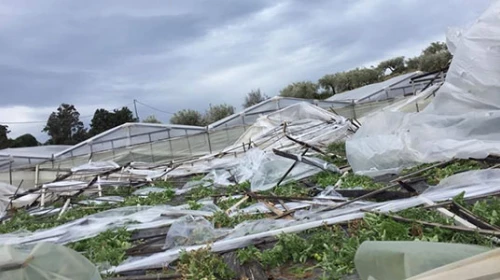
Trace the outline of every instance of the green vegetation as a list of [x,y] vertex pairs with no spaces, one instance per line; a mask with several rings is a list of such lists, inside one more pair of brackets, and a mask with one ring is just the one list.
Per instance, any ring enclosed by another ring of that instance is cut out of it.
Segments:
[[[374,182],[370,177],[348,173],[346,176],[342,177],[342,181],[338,189],[344,189],[351,188],[360,187],[364,189],[378,189],[384,187],[384,184]],[[341,174],[336,174],[329,172],[324,171],[317,174],[314,178],[314,180],[319,186],[324,187],[331,186],[335,185],[340,178],[341,178]]]
[[258,90],[253,90],[246,95],[244,103],[242,104],[243,108],[247,108],[257,104],[270,98],[267,95],[262,93],[260,89],[256,89]]
[[[52,228],[77,219],[100,212],[114,208],[127,206],[146,205],[155,205],[164,204],[169,201],[173,197],[175,193],[169,186],[165,187],[165,192],[159,193],[152,193],[145,197],[131,196],[126,197],[124,202],[122,203],[111,204],[107,203],[99,205],[77,207],[69,209],[58,219],[56,215],[30,216],[25,210],[19,209],[11,218],[0,225],[0,233],[7,233],[22,230],[34,231],[36,230]],[[126,188],[120,192],[128,192]]]
[[177,272],[182,275],[182,279],[187,280],[198,280],[202,279],[211,280],[229,280],[234,278],[234,274],[220,256],[211,252],[209,247],[194,251],[186,252],[182,252],[179,259],[177,267]]
[[[481,164],[475,160],[466,160],[462,159],[460,160],[456,160],[444,167],[436,167],[426,171],[418,175],[426,178],[427,183],[434,185],[438,184],[441,180],[452,175],[462,172],[472,170],[478,170],[482,168]],[[416,171],[432,166],[434,163],[430,164],[424,164],[416,166],[412,168],[407,169],[402,172],[402,175],[410,174]]]
[[132,233],[123,228],[116,230],[110,230],[103,232],[95,237],[68,244],[67,246],[79,252],[80,252],[92,262],[96,264],[101,264],[108,263],[111,265],[118,265],[126,259],[126,250],[131,247],[131,243],[129,241]]
[[[285,265],[291,263],[305,263],[312,260],[317,264],[311,268],[318,267],[323,270],[325,279],[337,278],[353,273],[354,267],[354,254],[361,243],[367,240],[377,240],[381,241],[390,240],[410,240],[445,242],[477,244],[491,247],[491,242],[484,237],[477,234],[463,233],[437,228],[424,228],[417,224],[401,223],[380,215],[367,214],[364,219],[350,222],[347,228],[336,226],[331,227],[327,226],[311,230],[298,234],[282,234],[273,248],[262,251],[253,246],[238,250],[238,255],[240,262],[245,263],[255,259],[260,262],[268,269]],[[398,215],[408,218],[451,225],[452,221],[445,219],[436,212],[415,208],[399,212]]]
[[264,218],[266,216],[263,214],[252,214],[254,215],[246,214],[240,214],[232,216],[228,216],[225,212],[219,211],[218,210],[210,219],[216,229],[217,228],[232,228],[241,223],[248,220],[255,220]]

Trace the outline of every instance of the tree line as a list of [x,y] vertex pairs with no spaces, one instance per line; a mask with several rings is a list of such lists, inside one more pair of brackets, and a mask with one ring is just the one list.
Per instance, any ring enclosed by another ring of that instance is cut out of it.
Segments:
[[[43,145],[74,145],[101,133],[125,123],[135,122],[139,121],[128,107],[124,107],[110,111],[102,108],[96,110],[90,122],[89,128],[86,128],[80,118],[80,114],[74,105],[63,103],[55,111],[50,114],[42,131],[46,133],[49,138]],[[234,114],[235,107],[225,104],[210,106],[206,113],[202,115],[193,110],[184,110],[180,111],[173,116],[170,121],[173,124],[180,124],[201,126],[205,126],[211,123],[228,116]],[[34,136],[30,134],[26,134],[13,139],[7,137],[10,132],[8,125],[0,125],[0,149],[20,147],[28,147],[41,145]],[[142,120],[142,123],[161,123],[153,114]],[[196,118],[190,118],[190,115],[195,112]]]
[[320,78],[317,83],[309,81],[305,81],[293,83],[287,86],[280,91],[280,96],[313,99],[324,99],[343,92],[351,90],[374,83],[383,81],[402,74],[415,71],[431,72],[440,70],[446,67],[451,60],[452,56],[444,42],[433,42],[421,52],[419,56],[406,59],[404,56],[395,57],[381,62],[375,67],[365,68],[357,68],[347,71],[339,72],[331,74],[327,74]]
[[[280,91],[279,96],[308,99],[325,99],[337,94],[367,85],[383,81],[402,74],[415,71],[432,72],[445,68],[452,59],[452,55],[448,50],[446,44],[442,42],[432,42],[429,46],[424,49],[419,56],[406,59],[404,56],[395,57],[381,62],[375,67],[365,68],[356,68],[348,71],[344,71],[325,75],[316,82],[308,81],[295,82],[285,87]],[[176,124],[195,125],[204,125],[213,122],[198,111],[190,109],[184,109],[174,114],[171,122]],[[270,98],[258,89],[250,91],[245,97],[243,107],[247,108]],[[221,108],[215,107],[215,111],[225,111]]]
[[[419,56],[407,59],[402,56],[393,58],[380,62],[376,67],[364,68],[357,68],[347,71],[324,75],[316,83],[309,81],[295,82],[283,88],[280,92],[279,96],[312,99],[324,99],[337,94],[370,84],[382,81],[398,75],[418,70],[425,72],[430,72],[440,70],[447,66],[452,57],[444,42],[433,42],[421,52]],[[138,120],[127,106],[110,111],[101,108],[96,110],[91,120],[89,129],[85,128],[83,123],[80,119],[80,114],[74,105],[62,103],[56,111],[51,113],[43,130],[49,136],[49,140],[43,144],[58,145],[73,145],[115,127],[128,122],[137,122]],[[209,108],[204,113],[191,109],[184,109],[177,112],[170,118],[170,123],[182,125],[204,126],[234,114],[235,108],[229,104],[209,105]],[[33,135],[26,134],[13,139],[8,137],[9,130],[8,126],[0,124],[0,149],[12,147],[25,147],[41,145]],[[267,95],[256,89],[246,94],[242,107],[247,108],[268,99]],[[150,123],[162,123],[154,116],[149,116],[141,122]]]

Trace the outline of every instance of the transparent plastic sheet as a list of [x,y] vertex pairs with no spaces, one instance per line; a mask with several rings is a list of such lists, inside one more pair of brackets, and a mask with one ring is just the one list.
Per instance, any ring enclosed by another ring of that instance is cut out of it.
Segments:
[[163,169],[159,170],[150,170],[140,169],[126,168],[125,171],[126,172],[130,174],[135,175],[145,176],[147,180],[148,179],[150,180],[157,179],[163,177],[166,173],[167,171]]
[[[490,170],[483,170],[466,172],[451,176],[444,180],[438,185],[430,189],[419,196],[387,202],[365,202],[361,201],[347,207],[319,213],[311,213],[309,219],[291,222],[280,228],[276,228],[266,231],[260,232],[259,226],[262,224],[265,230],[266,222],[254,221],[253,223],[245,222],[235,227],[235,230],[224,239],[215,242],[211,245],[211,249],[216,252],[245,247],[264,238],[278,235],[282,233],[289,233],[298,232],[328,224],[335,224],[355,219],[363,218],[364,214],[361,210],[364,209],[386,212],[391,211],[399,211],[424,204],[427,199],[437,202],[449,200],[461,193],[465,191],[465,197],[480,196],[494,193],[500,191],[500,170],[492,169]],[[177,259],[181,249],[195,250],[203,247],[207,245],[199,245],[169,250],[130,262],[125,263],[109,270],[108,272],[122,272],[132,270],[160,267]],[[256,232],[247,235],[239,236],[246,232]],[[279,227],[279,224],[270,224],[271,227],[275,225]],[[233,239],[232,234],[236,235]]]
[[[251,179],[251,191],[264,191],[273,188],[285,174],[289,168],[296,162],[293,160],[277,156],[273,154],[266,154],[266,158],[258,166]],[[322,171],[322,170],[316,167],[299,162],[296,165],[282,182],[284,184],[293,180],[299,180],[303,178],[309,177]],[[328,166],[327,162],[317,159],[316,162],[320,162],[321,165]]]
[[[264,151],[257,148],[254,148],[247,151],[242,158],[234,159],[231,164],[225,168],[216,169],[211,171],[203,180],[195,182],[188,182],[181,190],[177,190],[175,194],[181,194],[186,192],[190,189],[203,184],[209,184],[208,180],[212,181],[217,185],[227,186],[235,184],[228,179],[234,176],[237,182],[242,182],[250,180],[252,191],[260,191],[267,190],[275,186],[290,167],[296,161],[274,155],[271,151]],[[282,183],[286,183],[293,180],[297,180],[314,175],[322,170],[320,168],[299,162],[288,175]],[[311,157],[305,157],[309,160],[332,171],[338,171],[338,168],[322,160]]]
[[132,193],[132,195],[141,196],[146,196],[152,193],[161,193],[165,192],[165,188],[153,187],[146,187],[138,189]]
[[500,72],[500,20],[498,16],[500,9],[500,1],[494,1],[472,26],[459,33],[455,29],[450,32],[447,39],[455,53],[444,84],[436,93],[434,100],[420,113],[408,114],[392,112],[383,112],[368,119],[352,138],[346,142],[347,157],[353,169],[356,173],[374,176],[386,173],[398,172],[398,168],[424,163],[446,160],[453,158],[484,158],[490,154],[500,154],[500,133],[496,126],[500,121],[500,83],[498,79]]
[[245,132],[235,143],[235,145],[241,145],[241,143],[247,143],[251,140],[254,141],[272,131],[277,127],[281,126],[283,122],[289,122],[293,123],[302,121],[304,125],[309,125],[313,122],[321,123],[329,121],[333,121],[341,125],[346,125],[347,121],[345,118],[305,102],[301,102],[264,116],[259,117],[255,123],[248,129]]
[[[0,235],[0,244],[7,244],[35,243],[43,241],[64,244],[81,240],[93,237],[104,231],[117,228],[124,227],[129,230],[151,228],[162,226],[169,225],[176,221],[180,217],[185,215],[202,216],[211,216],[216,208],[208,206],[203,210],[188,210],[186,205],[182,205],[174,207],[161,205],[159,206],[132,206],[113,209],[94,214],[53,228],[37,231],[27,234],[23,234],[19,236],[11,234],[4,234]],[[166,217],[161,215],[166,213]]]
[[356,253],[354,261],[357,272],[363,280],[371,279],[376,280],[396,280],[405,279],[436,268],[473,256],[490,251],[492,248],[475,245],[431,242],[411,241],[366,241],[361,244]]
[[[216,169],[218,174],[211,174],[206,177],[214,179],[222,185],[228,185],[227,178],[231,176],[221,170],[230,170],[239,183],[248,180],[256,173],[262,163],[266,161],[274,148],[293,153],[303,151],[303,146],[285,137],[283,130],[283,123],[287,122],[287,134],[296,139],[320,147],[324,147],[328,144],[345,138],[351,134],[348,130],[352,125],[347,119],[313,105],[303,102],[285,108],[274,113],[259,117],[258,121],[248,128],[234,144],[225,147],[222,152],[201,157],[195,160],[190,161],[169,173],[169,176],[180,176],[195,173],[208,173]],[[252,143],[252,149],[248,149],[248,142]],[[221,154],[225,155],[221,158],[217,157]]]
[[186,246],[197,245],[212,242],[228,234],[229,230],[227,229],[215,229],[211,222],[202,217],[196,217],[188,215],[175,221],[170,227],[168,231],[163,249],[169,249],[177,247]]
[[[266,207],[264,203],[260,202],[258,202],[247,207],[231,213],[230,216],[235,216],[241,214],[252,214],[267,213],[271,213],[271,210],[270,210]],[[309,206],[309,204],[308,203],[296,202],[288,202],[284,204],[286,205],[288,209],[292,210],[304,208]],[[274,205],[275,208],[281,211],[286,211],[281,204],[278,204]]]
[[61,245],[46,243],[40,243],[32,247],[16,245],[17,246],[7,245],[0,245],[0,263],[7,264],[21,264],[17,269],[4,269],[0,270],[0,279],[5,280],[17,279],[28,280],[44,280],[63,279],[86,280],[100,280],[101,276],[95,265],[78,252]]
[[229,180],[232,176],[231,177],[231,173],[226,170],[220,169],[214,169],[201,180],[204,181],[210,181],[214,183],[215,185],[226,186],[232,185],[235,184],[229,181]]
[[42,188],[46,189],[51,192],[57,192],[76,191],[87,187],[88,183],[83,181],[67,180],[69,181],[61,181],[50,183],[44,184],[43,183]]
[[259,233],[266,232],[272,230],[283,228],[287,226],[291,225],[296,222],[292,220],[261,219],[259,220],[245,221],[237,225],[231,233],[227,235],[224,239],[230,239],[249,235]]
[[94,162],[90,162],[76,167],[71,168],[71,172],[75,173],[86,172],[90,172],[94,173],[103,172],[115,169],[120,167],[118,164],[112,161],[98,161]]
[[202,179],[203,180],[195,181],[190,181],[185,184],[182,188],[178,189],[175,190],[175,194],[178,195],[180,195],[186,193],[195,188],[201,187],[202,186],[206,188],[213,188],[214,186],[214,184],[213,183],[209,181],[205,181]]
[[87,205],[93,205],[110,204],[114,204],[124,202],[125,200],[123,197],[119,196],[101,196],[103,197],[98,197],[94,199],[84,200],[78,201],[78,204]]
[[5,212],[11,202],[13,208],[19,208],[30,204],[34,202],[38,198],[38,194],[29,194],[16,199],[11,200],[11,196],[17,192],[22,193],[26,190],[13,186],[12,185],[0,182],[0,217],[4,216]]

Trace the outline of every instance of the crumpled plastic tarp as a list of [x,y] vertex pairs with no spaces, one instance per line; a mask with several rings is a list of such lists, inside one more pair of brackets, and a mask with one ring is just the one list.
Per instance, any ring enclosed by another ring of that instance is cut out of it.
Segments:
[[434,100],[420,113],[382,112],[369,118],[351,139],[346,141],[347,157],[355,173],[375,176],[387,173],[397,173],[403,168],[417,164],[447,160],[453,158],[483,158],[491,154],[500,154],[500,131],[497,126],[500,121],[500,32],[500,1],[494,1],[491,5],[469,29],[462,31],[452,30],[448,32],[447,39],[448,45],[454,56],[444,84],[436,93]]
[[[132,206],[117,208],[101,212],[81,218],[53,228],[40,230],[20,235],[12,234],[0,234],[0,244],[15,244],[26,243],[51,242],[61,244],[65,244],[93,237],[104,231],[124,227],[131,230],[150,228],[156,228],[162,226],[170,225],[184,215],[203,216],[211,216],[214,208],[209,206],[202,208],[204,210],[189,210],[187,204],[173,207],[165,205],[151,206]],[[166,213],[170,214],[167,216],[161,216]]]
[[78,204],[87,205],[93,205],[110,204],[114,204],[124,202],[125,200],[123,197],[119,196],[104,196],[100,197],[97,197],[93,199],[83,200],[79,201]]
[[216,229],[211,222],[200,216],[192,216],[188,215],[181,218],[172,224],[167,233],[164,249],[168,249],[178,247],[202,244],[214,241],[226,235],[230,231],[227,229]]
[[9,208],[9,204],[12,203],[12,208],[17,208],[32,204],[40,195],[34,194],[30,194],[11,200],[12,195],[16,193],[22,193],[26,190],[4,183],[0,182],[0,217],[4,215],[7,208]]
[[155,187],[145,187],[135,190],[132,194],[132,195],[141,196],[147,196],[152,193],[162,193],[166,191],[166,189],[165,188]]
[[[203,180],[211,180],[218,185],[226,186],[235,184],[228,180],[233,176],[237,182],[241,182],[250,181],[252,191],[264,191],[273,188],[285,174],[289,168],[293,165],[295,161],[290,159],[278,156],[269,151],[263,151],[257,148],[254,148],[247,151],[244,157],[238,160],[238,165],[226,170],[214,170]],[[313,175],[322,171],[320,168],[299,162],[296,165],[282,182],[285,183],[295,180],[299,180]],[[334,172],[339,172],[337,167],[323,160],[316,158],[304,156],[303,157],[315,162],[325,168]]]
[[78,166],[71,168],[71,172],[75,173],[84,172],[89,172],[94,173],[103,172],[115,169],[120,167],[118,164],[112,161],[98,161],[94,162],[91,162]]

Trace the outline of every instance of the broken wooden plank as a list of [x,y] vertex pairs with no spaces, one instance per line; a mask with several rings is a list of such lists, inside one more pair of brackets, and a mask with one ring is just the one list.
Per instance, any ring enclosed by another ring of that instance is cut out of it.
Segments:
[[273,204],[268,201],[264,200],[260,200],[260,202],[261,202],[272,212],[278,216],[279,216],[283,215],[283,211],[280,210],[276,208]]
[[228,215],[235,211],[235,210],[239,208],[239,206],[245,202],[250,198],[248,197],[250,196],[246,195],[235,204],[229,208],[225,211],[226,215]]

